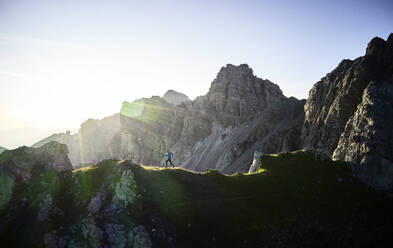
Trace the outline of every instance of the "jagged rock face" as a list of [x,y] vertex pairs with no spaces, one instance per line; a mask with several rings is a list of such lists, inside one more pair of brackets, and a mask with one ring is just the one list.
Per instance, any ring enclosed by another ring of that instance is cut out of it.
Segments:
[[303,102],[293,98],[285,98],[278,86],[269,81],[260,79],[253,75],[252,69],[245,65],[228,65],[222,68],[213,82],[207,95],[199,97],[191,102],[185,102],[176,106],[159,97],[138,100],[132,103],[124,102],[121,113],[121,130],[111,142],[110,150],[121,159],[128,159],[145,164],[162,164],[165,151],[169,148],[175,155],[173,159],[175,164],[196,171],[204,171],[210,169],[217,169],[222,172],[229,173],[240,171],[247,171],[254,151],[259,150],[270,153],[300,149],[300,134],[303,121]]
[[[152,243],[149,233],[143,225],[138,224],[131,213],[138,212],[141,202],[139,196],[134,174],[131,170],[133,164],[128,161],[117,162],[112,160],[100,162],[89,170],[60,172],[46,169],[38,172],[35,168],[31,168],[31,180],[24,182],[15,180],[11,183],[10,194],[0,198],[0,238],[4,246],[39,247],[151,247]],[[40,157],[53,149],[54,141],[45,145],[46,149],[38,148],[26,148],[13,151],[7,157],[12,157],[14,162],[23,155],[30,158],[30,150],[35,150]],[[7,165],[0,163],[0,177],[9,176],[5,172]],[[56,143],[61,147],[67,149],[65,145]],[[12,234],[18,232],[18,237]],[[68,159],[66,153],[63,158]]]
[[263,157],[263,153],[256,151],[255,150],[254,155],[253,161],[249,169],[248,173],[253,173],[257,172],[260,166],[261,160],[262,155]]
[[121,111],[121,130],[112,140],[110,146],[110,150],[120,158],[125,159],[130,159],[136,162],[144,164],[153,165],[162,164],[166,150],[169,149],[176,154],[173,160],[174,163],[179,164],[191,156],[192,148],[198,140],[207,136],[210,132],[210,125],[208,121],[197,113],[191,112],[184,103],[178,106],[174,106],[163,99],[159,97],[148,98],[140,99],[131,103],[124,102]]
[[207,112],[215,115],[222,126],[226,127],[231,126],[236,126],[249,120],[253,119],[256,113],[269,106],[278,100],[285,98],[278,86],[267,80],[263,80],[253,75],[252,69],[245,64],[237,66],[229,64],[225,67],[222,67],[216,78],[212,83],[208,93],[207,93],[203,108],[205,108]]
[[310,91],[308,100],[305,105],[305,120],[302,132],[302,140],[305,148],[320,151],[332,155],[337,146],[340,135],[344,130],[346,123],[356,110],[357,106],[362,100],[362,93],[371,81],[388,81],[392,79],[393,75],[393,34],[391,34],[386,42],[380,38],[374,38],[368,45],[365,56],[357,58],[353,61],[349,60],[343,60],[334,71],[328,74],[318,82],[314,86]]
[[274,153],[293,150],[300,148],[300,134],[303,121],[303,108],[304,102],[293,98],[285,98],[278,86],[267,80],[263,80],[253,75],[252,69],[245,64],[237,66],[229,64],[222,68],[213,82],[206,96],[198,97],[193,103],[193,111],[200,113],[212,122],[212,131],[210,135],[200,141],[193,147],[192,156],[182,165],[186,168],[197,171],[204,171],[208,169],[216,169],[224,173],[247,172],[255,151],[260,151],[266,153]]
[[358,174],[359,178],[376,189],[381,190],[388,190],[393,188],[393,130],[392,126],[393,120],[393,82],[385,82],[377,83],[371,82],[363,94],[362,100],[353,116],[348,121],[344,131],[341,135],[337,147],[334,152],[333,159],[338,160],[343,160],[351,163]]
[[10,165],[6,167],[8,168],[16,174],[19,174],[16,172],[29,172],[33,169],[37,169],[41,171],[46,170],[63,171],[72,170],[72,166],[68,158],[68,150],[66,145],[55,142],[50,142],[38,148],[33,148],[24,146],[13,150],[7,150],[2,153],[0,159],[0,163]]
[[57,140],[68,145],[70,150],[70,157],[73,164],[95,162],[105,158],[128,159],[138,163],[150,165],[162,165],[165,160],[164,154],[168,148],[175,154],[173,162],[177,165],[197,171],[204,171],[210,169],[217,169],[222,172],[233,173],[238,171],[247,172],[255,150],[267,153],[274,153],[295,150],[301,148],[300,136],[304,115],[303,111],[304,101],[300,101],[295,98],[286,98],[278,86],[267,80],[263,80],[255,76],[247,64],[236,66],[229,64],[222,68],[212,83],[207,95],[198,97],[193,101],[189,101],[185,95],[172,91],[168,91],[163,98],[156,96],[123,103],[120,114],[101,120],[90,120],[84,123],[76,135],[63,134],[55,135],[37,144],[41,144],[49,140]]
[[303,122],[303,102],[293,98],[289,99],[286,98],[258,112],[251,121],[245,122],[235,127],[223,127],[218,120],[214,121],[212,132],[207,138],[197,143],[193,150],[193,154],[190,159],[184,163],[184,167],[196,171],[204,171],[207,169],[216,169],[224,173],[247,172],[253,157],[254,151],[260,151],[264,153],[273,153],[296,150],[300,148],[300,138],[301,126]]
[[[17,184],[22,185],[28,185],[31,181],[40,183],[40,187],[45,187],[45,181],[41,182],[36,178],[44,174],[51,174],[59,172],[67,172],[72,170],[72,166],[68,158],[68,151],[66,145],[55,142],[50,142],[38,148],[22,147],[12,150],[7,150],[0,154],[0,211],[3,209],[12,197],[14,190]],[[49,196],[45,196],[45,201],[41,202],[42,208],[44,209],[39,218],[45,218],[45,203],[52,200]]]
[[182,103],[189,103],[190,101],[190,100],[186,95],[176,91],[172,90],[168,90],[163,96],[162,98],[167,101],[167,102],[172,104],[176,106],[181,104]]
[[69,158],[74,167],[78,168],[84,164],[97,162],[107,158],[111,158],[113,155],[108,148],[110,142],[114,136],[120,129],[120,114],[116,114],[99,120],[95,119],[90,119],[80,125],[81,127],[76,134],[71,135],[69,131],[63,133],[55,134],[45,139],[34,144],[33,147],[39,147],[51,141],[55,141],[64,144],[66,144],[69,150]]

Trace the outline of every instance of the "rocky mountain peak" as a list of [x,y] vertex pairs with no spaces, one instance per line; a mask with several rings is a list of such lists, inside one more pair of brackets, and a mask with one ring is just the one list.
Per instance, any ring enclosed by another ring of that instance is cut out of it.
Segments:
[[375,37],[369,42],[366,51],[366,55],[371,56],[378,56],[382,54],[383,54],[386,42],[386,41],[379,37]]
[[242,74],[244,75],[248,75],[253,76],[253,72],[252,68],[250,68],[248,64],[241,64],[237,66],[232,64],[227,64],[227,65],[222,67],[219,72],[217,77],[232,75],[233,76]]
[[366,51],[366,55],[370,56],[381,57],[385,57],[393,54],[393,33],[391,33],[388,37],[386,41],[379,37],[376,37],[371,40],[368,44]]
[[387,41],[387,42],[389,45],[393,45],[393,33],[392,33],[388,36]]
[[282,93],[279,87],[268,80],[264,80],[255,76],[252,69],[247,64],[243,64],[236,66],[228,63],[224,68],[223,66],[213,81],[206,97],[208,103],[213,110],[211,114],[216,115],[223,126],[236,125],[252,118],[259,110],[264,108],[277,100],[285,98]]
[[168,102],[176,106],[184,102],[188,102],[191,100],[184,94],[173,90],[169,90],[163,95],[163,99],[164,99]]

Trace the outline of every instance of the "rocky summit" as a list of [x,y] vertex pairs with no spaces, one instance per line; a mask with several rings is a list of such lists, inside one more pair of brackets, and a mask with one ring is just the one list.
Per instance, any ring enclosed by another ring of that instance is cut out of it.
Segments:
[[181,104],[182,103],[186,103],[190,102],[190,100],[186,95],[176,91],[172,90],[168,90],[163,96],[162,98],[167,101],[167,102],[172,104],[176,106]]

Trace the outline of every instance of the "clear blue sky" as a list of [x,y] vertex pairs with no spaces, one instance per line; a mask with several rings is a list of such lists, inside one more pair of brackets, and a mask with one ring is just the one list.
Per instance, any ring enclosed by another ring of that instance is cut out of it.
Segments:
[[368,41],[377,35],[385,39],[393,29],[393,1],[213,1],[73,1],[36,1],[0,0],[0,146],[15,146],[35,141],[35,136],[29,140],[13,142],[10,133],[15,136],[15,130],[41,128],[40,137],[56,130],[77,128],[86,118],[100,118],[119,111],[122,101],[164,94],[167,89],[179,90],[192,98],[206,93],[219,68],[228,63],[236,64],[249,63],[257,76],[268,79],[279,85],[285,95],[305,99],[311,86],[332,69],[344,58],[352,59],[364,54]]

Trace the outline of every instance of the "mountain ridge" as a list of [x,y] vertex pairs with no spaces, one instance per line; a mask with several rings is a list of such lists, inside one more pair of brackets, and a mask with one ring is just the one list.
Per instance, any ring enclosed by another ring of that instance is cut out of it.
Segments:
[[[391,190],[393,183],[384,183],[393,177],[392,167],[393,159],[389,157],[383,163],[375,159],[365,162],[369,157],[358,148],[351,150],[342,149],[349,140],[341,139],[349,122],[358,123],[351,121],[360,105],[369,106],[362,97],[368,86],[373,82],[377,84],[391,84],[393,80],[393,33],[386,40],[376,37],[369,42],[364,55],[353,60],[345,59],[340,62],[337,67],[313,86],[306,101],[285,97],[279,87],[268,80],[256,77],[250,67],[246,64],[235,65],[229,64],[221,68],[212,83],[207,94],[175,105],[160,97],[144,98],[130,103],[124,102],[119,115],[120,125],[110,130],[111,135],[101,142],[101,146],[90,152],[87,156],[80,154],[76,157],[84,158],[86,163],[96,162],[104,158],[130,159],[142,164],[162,164],[165,151],[170,148],[175,154],[174,163],[183,167],[197,171],[205,171],[209,169],[217,169],[223,173],[246,172],[253,159],[254,152],[269,153],[277,153],[300,149],[313,150],[323,153],[331,157],[366,167],[373,168],[373,163],[377,163],[375,171],[371,170],[367,179],[367,173],[359,172],[359,177],[378,190]],[[363,139],[359,146],[367,142],[372,142],[375,146],[368,149],[372,152],[392,146],[391,141],[381,143],[371,135]],[[385,125],[386,121],[367,111],[368,119],[378,118],[378,125]],[[380,108],[386,108],[387,102],[383,103],[377,101],[378,95],[373,93],[371,102],[379,102]],[[173,93],[179,97],[185,99],[182,93]],[[388,131],[382,131],[388,137],[392,136]],[[342,150],[334,157],[334,151]],[[378,184],[378,176],[384,179]],[[128,115],[123,110],[131,111]],[[356,126],[351,129],[361,128]],[[73,146],[79,148],[79,144]]]
[[[51,170],[54,160],[48,160],[38,163],[40,156],[30,157],[31,152],[42,151],[41,156],[51,157],[54,152],[47,149],[23,147],[0,155],[0,183],[0,240],[4,246],[39,247],[166,247],[259,247],[262,243],[270,247],[293,245],[319,247],[353,246],[357,247],[374,246],[388,247],[393,241],[391,217],[393,204],[392,198],[376,193],[354,177],[348,167],[343,162],[336,162],[312,152],[297,151],[289,153],[266,155],[262,156],[256,173],[246,174],[223,175],[216,170],[198,173],[179,168],[166,169],[158,167],[140,166],[128,160],[105,160],[82,169],[61,171]],[[15,173],[9,171],[8,161],[17,158],[29,158],[36,168],[30,171],[29,181],[18,180],[22,171]],[[48,147],[60,147],[60,153],[67,160],[65,145],[53,142]]]
[[[94,150],[91,154],[81,154],[86,151],[79,149],[81,140],[83,145],[90,139],[85,134],[83,139],[79,138],[84,133],[88,133],[88,123],[83,124],[78,134],[71,137],[65,135],[56,135],[34,145],[37,146],[49,140],[54,140],[66,143],[70,147],[70,159],[75,167],[79,167],[80,163],[86,164],[98,161],[105,158],[131,159],[144,164],[161,164],[166,149],[171,149],[175,152],[174,163],[200,171],[209,169],[214,161],[222,160],[221,164],[216,168],[223,172],[232,173],[242,164],[241,171],[249,171],[246,165],[251,162],[252,149],[261,149],[263,142],[265,152],[276,152],[294,150],[300,148],[298,141],[293,141],[294,137],[285,125],[279,125],[277,132],[278,137],[288,141],[284,144],[276,144],[270,145],[265,141],[256,143],[258,137],[264,133],[274,132],[275,128],[264,125],[260,131],[257,122],[262,123],[264,117],[269,118],[265,122],[281,123],[285,121],[290,123],[289,117],[297,120],[295,132],[300,132],[301,110],[304,103],[294,98],[286,98],[278,86],[267,80],[261,79],[253,75],[253,71],[246,63],[238,66],[228,64],[221,68],[205,96],[200,96],[191,102],[184,94],[169,90],[163,97],[142,98],[131,103],[123,102],[119,117],[119,125],[110,131],[112,137],[101,141],[103,145],[94,157]],[[211,150],[208,143],[214,138],[228,136],[224,150],[220,148]],[[197,153],[208,153],[212,154],[204,165],[200,165]],[[295,114],[270,105],[278,105],[286,109],[296,109]],[[228,131],[236,128],[237,133],[232,139]],[[248,128],[250,124],[257,133],[253,136]],[[242,158],[238,158],[242,150],[247,150]],[[180,98],[180,102],[170,102],[175,98]],[[168,100],[168,93],[172,98]],[[91,137],[93,141],[97,137]],[[234,165],[230,164],[235,161]]]

